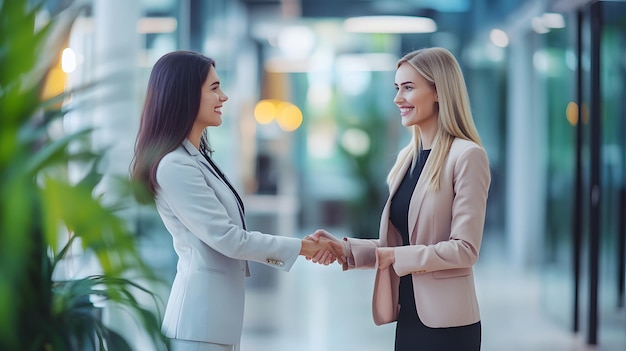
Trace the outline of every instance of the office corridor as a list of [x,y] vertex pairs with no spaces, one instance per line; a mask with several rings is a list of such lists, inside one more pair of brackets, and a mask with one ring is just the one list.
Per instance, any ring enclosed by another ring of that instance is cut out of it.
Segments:
[[[247,292],[246,316],[242,344],[242,351],[374,351],[393,350],[395,325],[375,326],[372,320],[370,307],[374,271],[365,270],[342,272],[339,265],[325,266],[315,265],[300,258],[289,273],[279,272],[264,272],[275,276],[277,289],[250,288]],[[542,309],[540,278],[538,274],[522,273],[511,268],[502,249],[502,243],[489,237],[484,241],[480,259],[475,269],[477,289],[481,308],[483,333],[482,351],[581,351],[594,350],[617,351],[626,349],[625,337],[626,332],[620,328],[614,331],[615,335],[604,335],[602,340],[606,343],[596,347],[585,346],[583,334],[575,335],[570,332],[567,326],[550,319]],[[626,311],[621,311],[617,318],[626,319]],[[260,269],[264,271],[262,267],[252,266],[253,274]]]

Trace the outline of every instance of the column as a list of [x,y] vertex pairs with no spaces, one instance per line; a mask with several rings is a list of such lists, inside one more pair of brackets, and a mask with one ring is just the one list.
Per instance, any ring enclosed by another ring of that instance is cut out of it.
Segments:
[[543,84],[537,84],[533,64],[533,53],[529,38],[520,33],[518,37],[511,40],[509,60],[508,99],[510,103],[508,107],[507,150],[507,173],[506,178],[507,207],[505,227],[509,246],[509,253],[514,267],[523,269],[538,263],[541,256],[541,243],[544,236],[545,216],[546,149],[545,145],[547,128]]

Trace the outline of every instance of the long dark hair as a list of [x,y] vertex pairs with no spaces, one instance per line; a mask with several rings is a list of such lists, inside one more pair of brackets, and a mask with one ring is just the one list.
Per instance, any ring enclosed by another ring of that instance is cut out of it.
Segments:
[[[154,197],[158,188],[156,177],[156,172],[158,164],[165,155],[178,147],[190,133],[199,110],[201,88],[211,69],[215,67],[214,60],[195,52],[187,51],[174,51],[164,55],[153,66],[149,80],[138,133],[135,143],[134,157],[131,166],[131,177],[133,181],[146,187]],[[208,141],[204,132],[201,142],[201,148],[209,151]],[[148,201],[148,199],[137,197],[140,202]]]

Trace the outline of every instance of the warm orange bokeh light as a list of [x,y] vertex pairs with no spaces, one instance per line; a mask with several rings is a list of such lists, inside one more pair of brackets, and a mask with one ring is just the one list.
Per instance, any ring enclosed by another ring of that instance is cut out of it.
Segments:
[[302,112],[298,107],[291,103],[273,99],[264,99],[257,103],[254,109],[254,116],[256,121],[261,124],[269,124],[275,119],[281,129],[288,132],[294,131],[302,125],[303,117]]
[[266,99],[258,102],[254,109],[254,116],[256,121],[261,124],[268,124],[276,118],[278,101],[271,99]]
[[301,126],[303,120],[303,116],[301,111],[298,107],[293,104],[286,102],[282,102],[284,103],[279,104],[277,111],[277,121],[280,127],[285,131],[290,132],[295,130]]
[[566,117],[568,121],[572,126],[576,126],[578,122],[579,110],[578,105],[574,102],[569,102],[566,109]]

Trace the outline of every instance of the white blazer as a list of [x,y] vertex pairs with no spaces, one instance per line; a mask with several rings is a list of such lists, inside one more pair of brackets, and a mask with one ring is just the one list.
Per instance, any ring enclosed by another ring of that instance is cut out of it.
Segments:
[[[390,194],[382,213],[378,240],[347,238],[352,254],[344,269],[376,267],[375,251],[377,247],[395,247],[395,264],[376,273],[372,305],[374,322],[378,325],[392,322],[397,319],[399,277],[410,274],[413,282],[415,303],[419,317],[426,326],[436,328],[468,325],[480,321],[479,308],[474,283],[473,266],[478,259],[483,233],[488,193],[491,179],[488,158],[483,148],[473,142],[457,138],[453,142],[442,169],[440,187],[436,192],[428,189],[428,180],[424,177],[419,178],[411,198],[408,215],[410,240],[410,245],[404,246],[399,232],[389,220],[391,201],[411,163],[409,159],[403,166],[397,177],[390,183]],[[428,158],[423,171],[424,175],[432,165],[432,158]]]
[[162,327],[164,334],[170,338],[225,344],[236,344],[240,342],[243,322],[244,302],[244,277],[249,275],[247,260],[257,261],[288,272],[300,253],[301,239],[266,234],[245,230],[243,214],[234,194],[190,141],[186,140],[177,149],[165,155],[158,165],[156,178],[159,186],[156,198],[156,207],[165,226],[172,236],[174,249],[178,256],[177,271],[167,304]]

